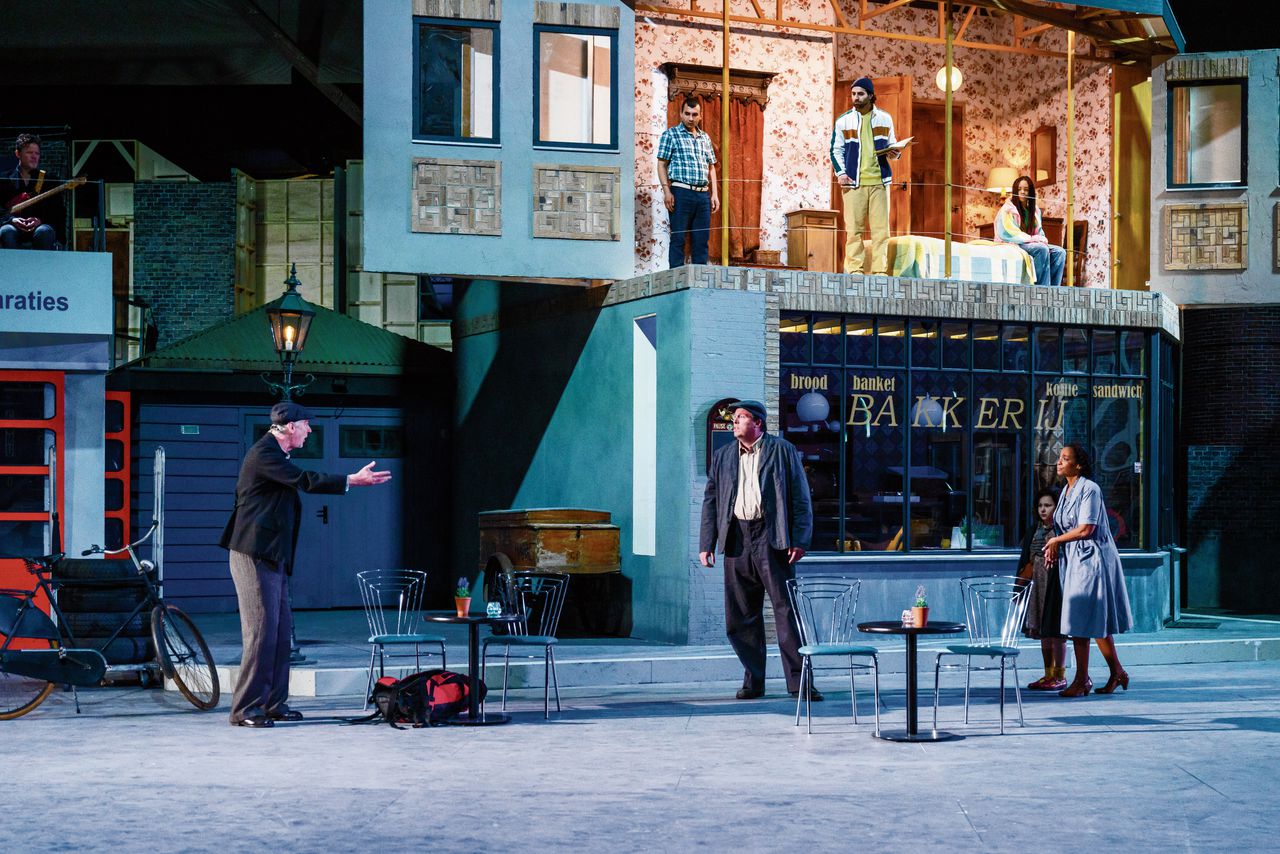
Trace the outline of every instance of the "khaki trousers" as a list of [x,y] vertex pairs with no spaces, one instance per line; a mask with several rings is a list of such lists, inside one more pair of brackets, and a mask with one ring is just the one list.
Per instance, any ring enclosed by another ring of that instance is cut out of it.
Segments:
[[871,237],[871,274],[888,274],[887,252],[889,217],[888,187],[883,184],[877,183],[857,187],[845,187],[842,194],[846,235],[844,273],[862,273],[864,268],[864,249],[862,235],[869,225]]

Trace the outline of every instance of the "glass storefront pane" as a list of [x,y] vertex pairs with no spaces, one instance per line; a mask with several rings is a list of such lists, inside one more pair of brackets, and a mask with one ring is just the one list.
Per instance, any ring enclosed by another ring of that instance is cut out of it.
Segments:
[[965,369],[969,367],[969,325],[966,321],[959,323],[943,323],[941,335],[942,339],[942,368],[947,369]]
[[841,318],[818,317],[814,319],[812,331],[813,363],[817,364],[838,366],[842,364],[842,349],[843,345],[841,323]]
[[0,475],[0,512],[22,513],[27,512],[44,512],[48,510],[46,492],[47,475],[15,475]]
[[904,550],[904,486],[902,477],[905,421],[905,373],[869,370],[851,370],[846,373],[845,460],[845,538],[842,546],[845,551]]
[[973,327],[973,366],[975,370],[1000,370],[1001,365],[999,328],[996,324],[986,323],[975,323]]
[[1117,333],[1113,330],[1094,330],[1092,337],[1092,369],[1095,374],[1117,374],[1116,348],[1117,344]]
[[912,397],[909,418],[910,429],[908,483],[910,499],[910,546],[913,550],[959,548],[966,514],[969,452],[970,399],[968,374],[961,372],[921,371],[912,373]]
[[1062,370],[1060,342],[1060,331],[1054,327],[1038,327],[1035,334],[1036,345],[1035,350],[1035,371],[1040,372],[1052,372],[1056,373]]
[[111,399],[105,402],[105,433],[117,433],[122,431],[124,427],[125,414],[123,401]]
[[54,389],[53,384],[34,382],[0,382],[0,419],[9,420],[32,420],[52,418],[55,414]]
[[1135,376],[1146,376],[1146,362],[1145,333],[1134,330],[1126,330],[1121,333],[1120,342],[1120,374]]
[[783,314],[780,318],[779,334],[780,352],[780,361],[785,364],[807,364],[809,360],[809,328],[807,315],[801,314]]
[[47,449],[54,445],[54,431],[41,429],[11,428],[0,429],[0,466],[41,466],[47,463]]
[[838,551],[840,519],[839,496],[840,388],[840,374],[838,370],[814,368],[789,368],[782,371],[783,393],[779,396],[782,415],[782,436],[798,448],[809,484],[814,514],[814,532],[811,551]]
[[109,512],[122,510],[124,506],[124,485],[123,481],[117,478],[104,478],[104,509]]
[[904,341],[905,329],[904,321],[900,319],[881,318],[878,325],[878,364],[883,367],[905,367],[905,345]]
[[1026,492],[1026,429],[1031,415],[1027,407],[1029,380],[1024,374],[977,375],[974,380],[973,425],[973,519],[966,531],[966,538],[974,549],[1017,547],[1028,520],[1022,519],[1028,499]]
[[1114,539],[1119,548],[1136,548],[1142,545],[1142,479],[1146,383],[1138,379],[1094,384],[1092,440],[1088,447],[1093,455],[1093,478],[1101,487]]
[[1056,474],[1056,459],[1063,445],[1068,442],[1079,442],[1087,445],[1089,438],[1089,388],[1086,379],[1061,377],[1044,378],[1035,378],[1032,390],[1032,451],[1035,475],[1029,495],[1040,489],[1051,487],[1060,490],[1062,485]]
[[1028,329],[1024,326],[1006,326],[1003,331],[1002,362],[1002,369],[1006,371],[1025,372],[1029,367],[1029,356]]
[[940,351],[938,336],[938,323],[934,321],[918,321],[911,322],[911,364],[913,368],[923,368],[936,369],[939,363]]
[[47,537],[48,523],[41,521],[0,521],[0,553],[19,556],[36,556],[46,554],[48,550],[48,541]]
[[1086,330],[1079,328],[1068,328],[1063,331],[1062,343],[1063,347],[1063,371],[1067,373],[1087,373],[1089,369],[1089,349],[1088,334]]
[[874,366],[875,351],[874,320],[868,317],[848,317],[845,322],[845,332],[846,364],[852,366]]

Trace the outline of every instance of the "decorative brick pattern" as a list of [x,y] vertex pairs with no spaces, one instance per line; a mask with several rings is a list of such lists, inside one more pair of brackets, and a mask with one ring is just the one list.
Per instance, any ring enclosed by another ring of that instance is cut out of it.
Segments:
[[413,158],[411,228],[413,232],[467,234],[501,236],[501,165],[498,161],[456,160],[433,158]]
[[533,234],[534,238],[555,238],[616,241],[620,239],[620,168],[614,167],[534,165]]
[[1230,56],[1228,57],[1176,57],[1169,60],[1164,65],[1166,81],[1181,81],[1247,78],[1249,71],[1249,58],[1242,56]]
[[[1181,335],[1178,307],[1160,295],[1138,291],[1034,286],[839,274],[804,271],[689,265],[582,290],[555,299],[561,310],[613,305],[686,289],[715,289],[765,293],[767,312],[810,311],[966,319],[1162,329],[1177,341]],[[518,318],[478,317],[457,330],[460,336],[492,331],[511,322],[522,323],[532,312],[526,307]],[[767,330],[777,332],[777,317],[769,313]],[[777,370],[776,356],[768,370]]]
[[617,29],[620,25],[620,16],[618,7],[585,3],[551,2],[544,0],[536,0],[534,7],[534,24],[540,24],[608,29]]
[[1167,205],[1164,211],[1165,226],[1163,262],[1165,270],[1241,270],[1247,268],[1248,208],[1243,204],[1197,204],[1193,205]]
[[413,13],[416,16],[493,21],[501,20],[501,0],[413,0]]

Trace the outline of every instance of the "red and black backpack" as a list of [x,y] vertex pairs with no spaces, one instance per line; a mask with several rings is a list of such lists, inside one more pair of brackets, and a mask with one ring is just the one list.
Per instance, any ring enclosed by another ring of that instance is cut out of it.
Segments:
[[442,725],[468,710],[471,690],[479,690],[478,701],[483,701],[488,691],[482,680],[475,680],[475,688],[469,676],[445,670],[434,669],[412,674],[398,680],[391,677],[382,677],[375,684],[370,701],[378,710],[362,721],[382,720],[397,729],[401,723],[417,727]]

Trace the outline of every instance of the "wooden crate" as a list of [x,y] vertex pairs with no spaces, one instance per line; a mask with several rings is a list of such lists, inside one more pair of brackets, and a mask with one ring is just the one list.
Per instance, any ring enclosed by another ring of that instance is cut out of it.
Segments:
[[539,569],[564,571],[574,574],[600,574],[620,572],[620,532],[618,527],[610,523],[611,515],[606,511],[566,508],[542,508],[481,512],[479,516],[480,538],[480,570],[484,570],[493,554],[503,553],[517,570]]

